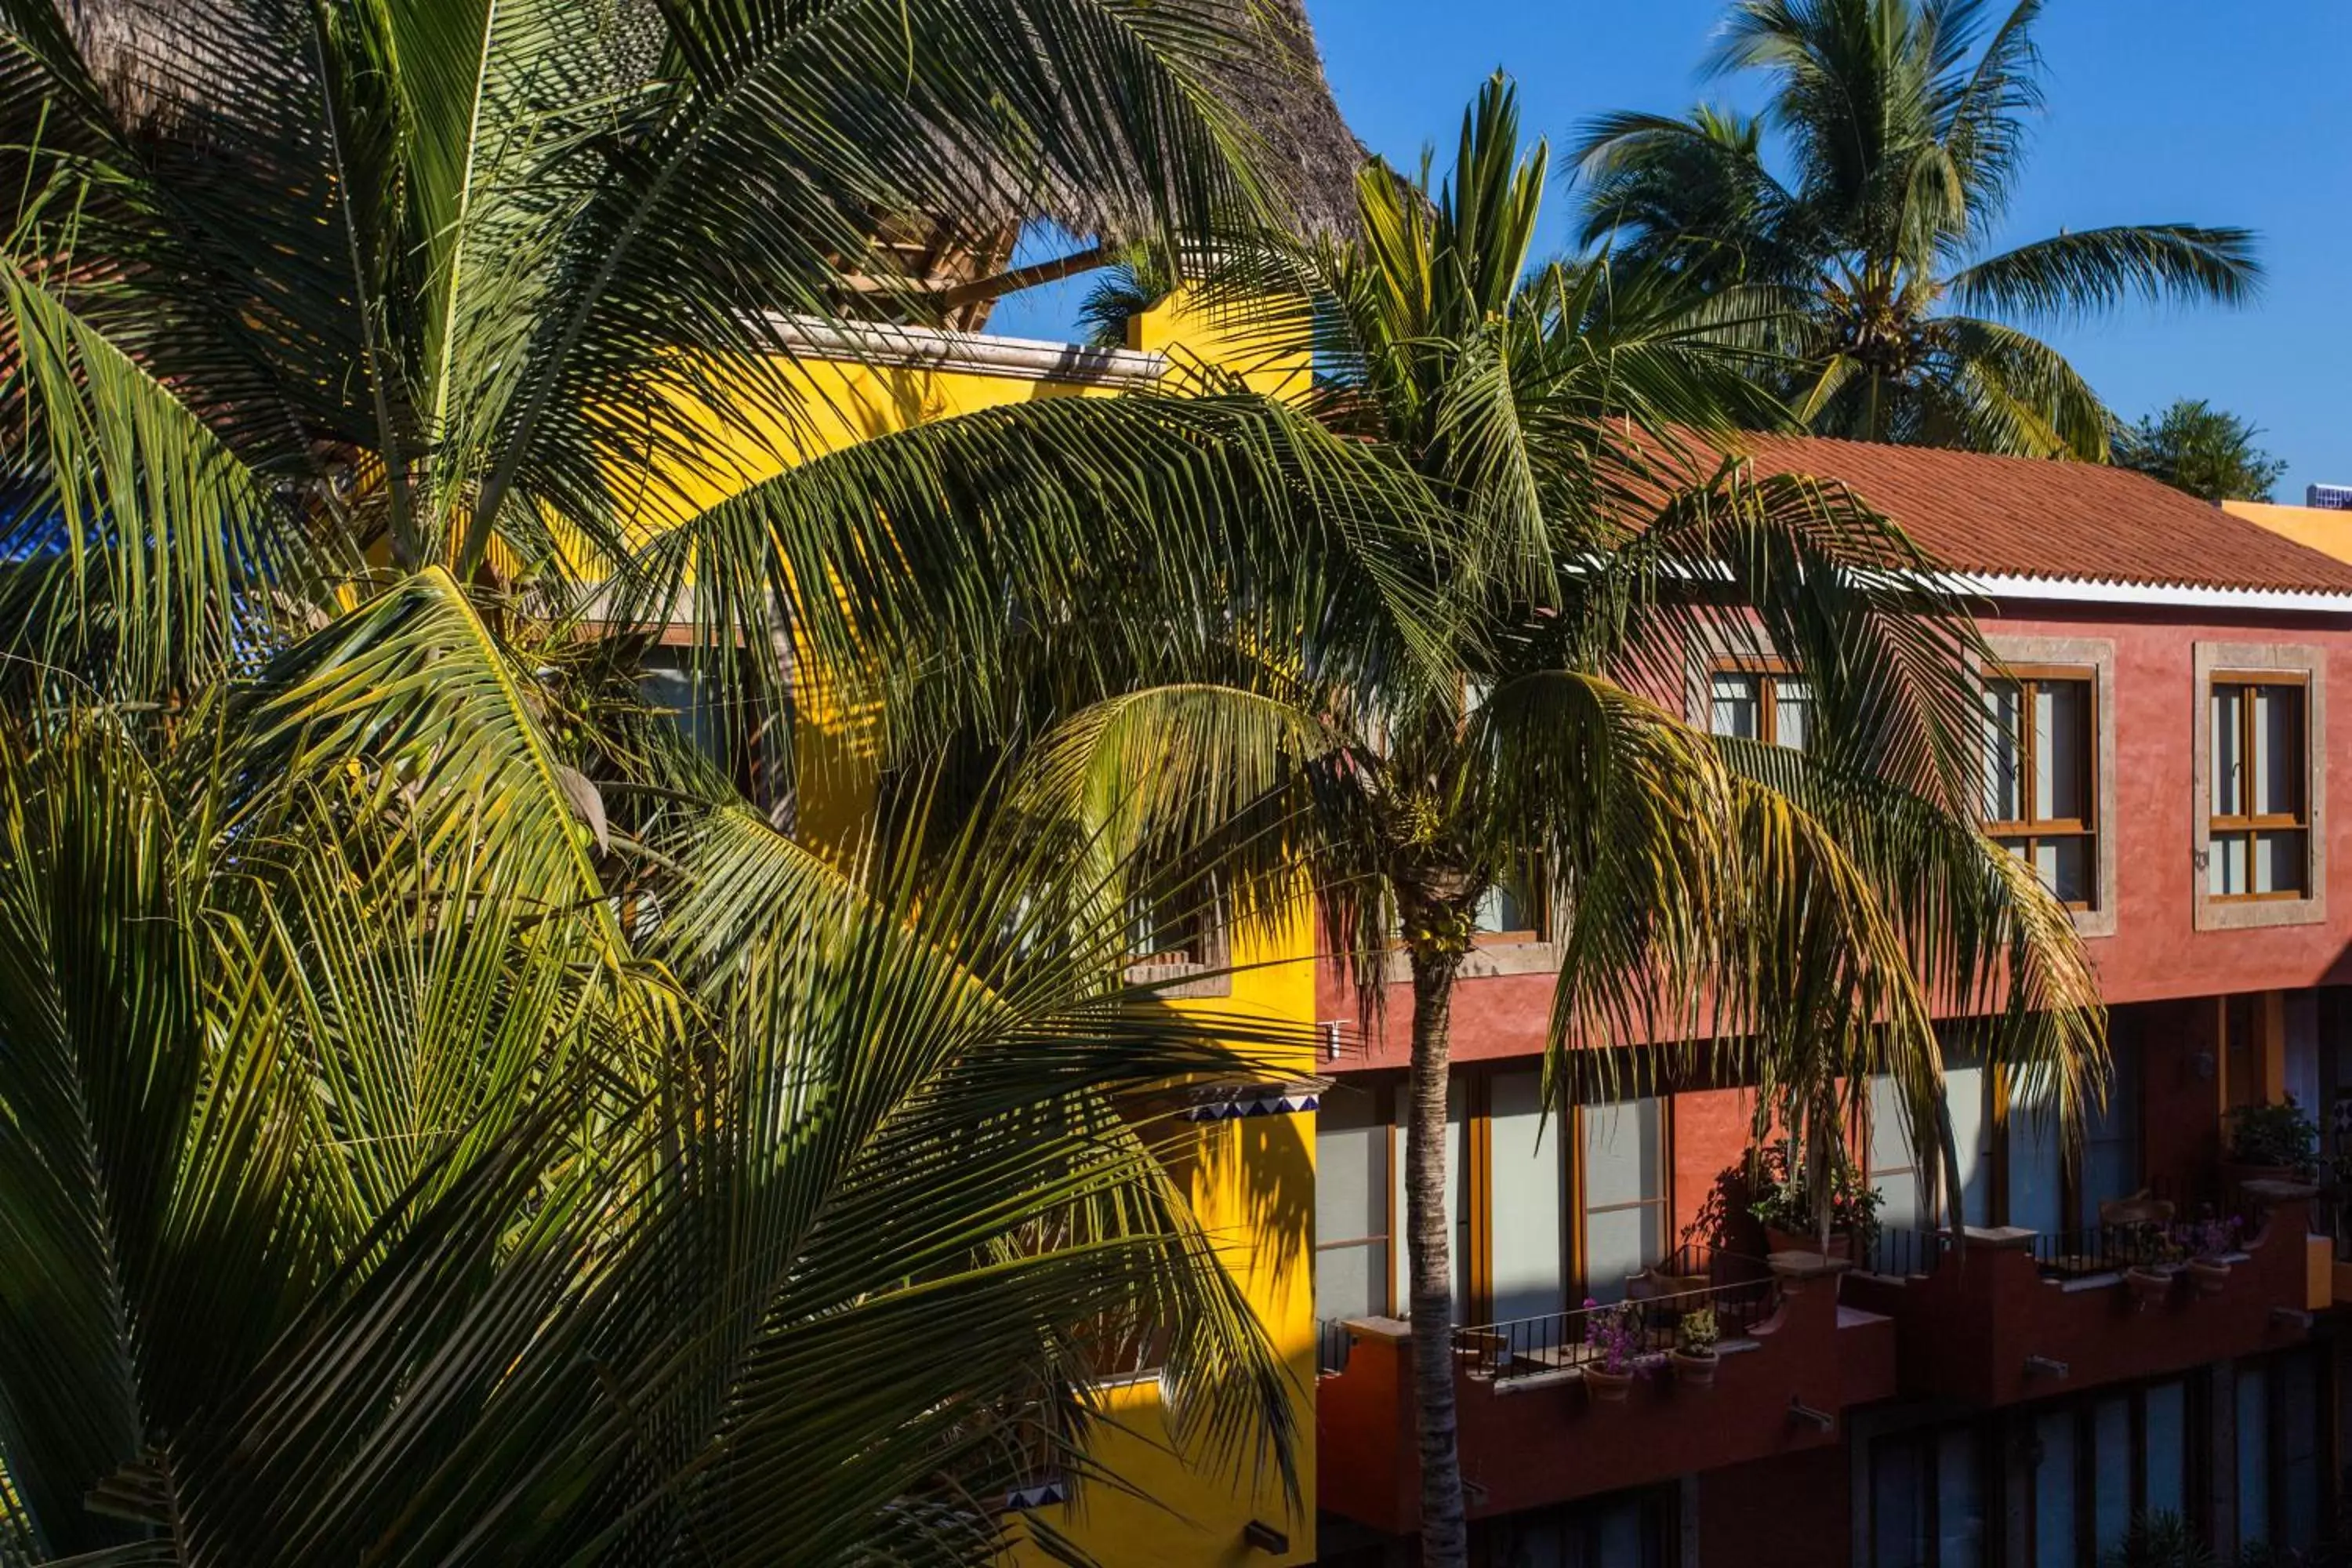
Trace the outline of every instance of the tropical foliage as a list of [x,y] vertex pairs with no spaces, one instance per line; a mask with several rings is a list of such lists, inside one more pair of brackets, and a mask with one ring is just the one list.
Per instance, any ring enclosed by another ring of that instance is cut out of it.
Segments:
[[[1929,998],[1991,1015],[1990,1053],[2040,1087],[2075,1130],[2105,1069],[2097,994],[2064,910],[1974,827],[1972,630],[1901,532],[1836,488],[1757,473],[1727,452],[1730,417],[1767,415],[1723,300],[1694,300],[1674,270],[1600,261],[1528,268],[1548,155],[1521,149],[1514,91],[1498,78],[1465,115],[1456,161],[1442,184],[1369,168],[1360,184],[1362,238],[1232,256],[1206,289],[1272,353],[1310,351],[1327,370],[1317,416],[1386,462],[1415,506],[1327,537],[1311,617],[1293,593],[1239,598],[1234,645],[1185,662],[1181,651],[1059,728],[1027,770],[1025,796],[1148,864],[1214,866],[1242,908],[1276,903],[1310,877],[1328,935],[1375,1008],[1389,984],[1410,983],[1411,1082],[1405,1184],[1426,1562],[1458,1564],[1466,1550],[1454,1426],[1445,1158],[1451,995],[1491,899],[1506,895],[1559,945],[1550,1085],[1555,1105],[1682,1058],[1758,1086],[1758,1145],[1779,1125],[1821,1179],[1874,1074],[1895,1079],[1907,1128],[1953,1159]],[[1807,753],[1706,736],[1683,718],[1689,648],[1771,651],[1809,675],[1819,716]],[[1629,1058],[1595,1047],[1693,1042]]]
[[1709,289],[1745,287],[1783,297],[1792,316],[1783,340],[1796,367],[1777,379],[1801,419],[1817,433],[2020,455],[2106,460],[2112,419],[2081,374],[2032,330],[2105,312],[2134,299],[2238,304],[2260,284],[2253,238],[2246,230],[2179,222],[2075,229],[2000,251],[1991,250],[2025,165],[2031,120],[2044,105],[2035,32],[2042,0],[2018,0],[2002,13],[1982,0],[1741,0],[1731,7],[1708,64],[1716,74],[1753,73],[1768,91],[1760,119],[1704,106],[1685,119],[1626,110],[1593,121],[1575,155],[1587,178],[1582,237],[1633,257],[1662,259]]
[[[1124,917],[1093,847],[910,784],[854,853],[793,840],[799,703],[853,712],[866,671],[960,670],[940,710],[988,710],[1005,632],[1118,580],[1175,604],[1233,537],[1297,552],[1305,529],[1344,525],[1363,463],[1314,426],[1242,394],[997,410],[817,457],[792,357],[803,317],[930,309],[915,279],[879,274],[866,244],[889,221],[1055,191],[1139,236],[1263,217],[1250,150],[1204,76],[1251,37],[1232,5],[1139,0],[779,0],[733,5],[9,1],[0,17],[0,121],[10,207],[0,321],[6,532],[0,581],[0,1558],[132,1563],[989,1561],[1003,1542],[1005,1487],[1048,1472],[1082,1479],[1094,1382],[1150,1347],[1181,1441],[1277,1484],[1292,1479],[1288,1387],[1157,1150],[1170,1080],[1250,1071],[1251,1026],[1180,1016],[1121,985]],[[651,627],[682,613],[696,625],[707,757],[660,723],[637,684]]]
[[1128,1345],[1156,1344],[1181,1432],[1239,1467],[1284,1464],[1291,1438],[1285,1373],[1160,1159],[1145,1084],[1242,1066],[1211,1029],[1112,986],[1124,932],[1068,896],[1062,861],[978,828],[953,862],[844,874],[739,804],[621,792],[601,835],[583,826],[530,674],[497,648],[450,578],[431,569],[165,726],[97,707],[47,707],[0,733],[5,864],[0,929],[0,1121],[1,1412],[14,1548],[28,1558],[150,1563],[987,1561],[1007,1487],[1084,1472],[1082,1384]]
[[2178,399],[2156,416],[2143,416],[2135,426],[2116,431],[2112,460],[2207,500],[2272,500],[2273,488],[2289,466],[2257,445],[2260,430],[2242,418],[2200,399]]

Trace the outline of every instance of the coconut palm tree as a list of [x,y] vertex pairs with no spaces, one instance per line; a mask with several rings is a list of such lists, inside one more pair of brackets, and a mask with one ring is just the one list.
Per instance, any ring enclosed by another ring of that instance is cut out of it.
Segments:
[[173,720],[89,701],[14,710],[0,733],[0,1554],[12,1563],[992,1563],[1008,1542],[1007,1488],[1085,1471],[1086,1385],[1133,1345],[1155,1346],[1178,1431],[1202,1452],[1295,1483],[1288,1375],[1160,1158],[1169,1116],[1144,1091],[1202,1073],[1243,1074],[1272,1036],[1240,1020],[1186,1017],[1117,984],[1126,931],[1074,887],[1060,851],[973,823],[959,856],[841,869],[795,844],[681,755],[583,823],[545,679],[501,652],[454,579],[432,568],[281,654],[236,693],[209,692]]
[[[1022,785],[1027,808],[1082,825],[1139,864],[1213,868],[1244,921],[1312,889],[1334,951],[1377,1008],[1388,983],[1409,982],[1406,1217],[1425,1562],[1461,1564],[1466,1542],[1455,1435],[1445,1157],[1451,1001],[1483,899],[1497,887],[1548,911],[1562,952],[1547,1080],[1553,1103],[1691,1057],[1757,1089],[1757,1143],[1784,1129],[1813,1172],[1815,1194],[1874,1073],[1899,1082],[1910,1130],[1955,1168],[1928,1000],[1993,1016],[1991,1054],[2042,1086],[2076,1125],[2104,1068],[2102,1011],[2067,916],[2025,868],[1975,831],[1969,760],[1977,705],[1966,677],[1974,633],[1900,532],[1850,495],[1724,460],[1730,416],[1760,413],[1721,312],[1665,278],[1597,262],[1527,268],[1545,182],[1546,151],[1522,152],[1513,90],[1498,78],[1466,114],[1455,164],[1438,189],[1373,167],[1360,183],[1362,239],[1235,259],[1232,298],[1305,300],[1254,322],[1277,344],[1307,332],[1328,374],[1318,413],[1408,479],[1422,505],[1341,537],[1350,570],[1323,562],[1316,615],[1289,619],[1236,602],[1227,647],[1091,705],[1045,742]],[[1805,668],[1821,703],[1805,753],[1703,736],[1680,718],[1692,637],[1733,637]]]
[[[1219,89],[1236,72],[1263,84],[1297,48],[1263,36],[1255,0],[821,0],[730,5],[287,4],[284,0],[11,0],[0,20],[0,116],[11,206],[0,273],[0,358],[8,430],[2,604],[8,647],[144,700],[162,698],[432,564],[526,616],[668,616],[675,583],[646,588],[646,542],[807,453],[812,411],[793,369],[809,317],[940,321],[952,293],[885,240],[910,227],[998,226],[1036,215],[1121,245],[1264,218],[1286,180],[1261,169],[1264,139]],[[1241,467],[1277,410],[1241,398],[1182,408],[1135,400],[903,433],[866,456],[904,513],[884,528],[867,497],[793,475],[738,508],[831,508],[877,553],[921,547],[917,511],[965,513],[932,541],[976,563],[965,542],[1027,521],[974,484],[934,485],[957,464],[1021,468],[1156,527],[1173,504],[1135,455],[1155,447]],[[1021,561],[994,545],[980,581],[947,561],[911,561],[925,584],[993,596]],[[716,545],[709,530],[660,557],[664,566]]]
[[904,224],[1043,211],[1120,241],[1264,216],[1268,183],[1216,77],[1257,36],[1231,0],[780,0],[728,5],[7,0],[0,14],[0,134],[11,194],[0,308],[0,1556],[126,1562],[983,1561],[1003,1545],[1003,1487],[1042,1466],[1084,1474],[1085,1383],[1121,1344],[1159,1346],[1183,1431],[1281,1474],[1291,1452],[1279,1372],[1156,1156],[1148,1086],[1249,1063],[1118,986],[1124,934],[1043,841],[974,826],[822,862],[652,727],[634,687],[635,631],[690,614],[712,669],[766,696],[764,742],[789,745],[794,699],[919,650],[986,682],[1006,624],[1120,572],[1169,599],[1345,519],[1356,455],[1304,419],[1242,394],[1003,409],[809,459],[795,318],[940,320],[948,301],[880,241]]
[[[1982,0],[1742,0],[1731,7],[1708,62],[1714,73],[1755,72],[1769,88],[1761,120],[1702,106],[1686,120],[1628,110],[1592,121],[1574,157],[1586,176],[1582,241],[1666,261],[1712,286],[1734,279],[1785,290],[1792,315],[1786,343],[1797,367],[1776,379],[1804,423],[1822,435],[2106,461],[2113,418],[2076,369],[2030,329],[2083,320],[2136,299],[2238,304],[2252,297],[2262,277],[2247,230],[2177,223],[2084,228],[1993,252],[2030,142],[2025,121],[2043,105],[2034,34],[2042,0],[2020,0],[2000,16]],[[1787,160],[1779,173],[1767,141],[1777,141]]]

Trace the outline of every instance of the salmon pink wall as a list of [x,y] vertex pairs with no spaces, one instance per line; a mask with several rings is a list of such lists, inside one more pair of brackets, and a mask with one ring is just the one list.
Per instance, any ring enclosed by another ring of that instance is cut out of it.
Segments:
[[[2116,838],[2116,934],[2086,941],[2104,994],[2111,1004],[2352,982],[2352,769],[2337,759],[2352,753],[2352,624],[2341,616],[2246,616],[2231,620],[2140,606],[2014,606],[1980,623],[1990,637],[2103,638],[2115,644],[2115,820],[2105,826]],[[2195,930],[2194,831],[2201,803],[2193,785],[2196,734],[2208,717],[2193,668],[2199,642],[2311,644],[2326,649],[2331,728],[2326,795],[2330,807],[2318,826],[2327,841],[2327,919],[2320,923],[2231,931]],[[1543,1048],[1551,990],[1551,975],[1542,972],[1465,979],[1458,988],[1454,1012],[1454,1052],[1459,1061],[1531,1056]],[[1404,1065],[1410,987],[1390,986],[1384,1016],[1359,1036],[1330,1070]],[[1318,988],[1323,1018],[1354,1019],[1353,994],[1327,971]]]

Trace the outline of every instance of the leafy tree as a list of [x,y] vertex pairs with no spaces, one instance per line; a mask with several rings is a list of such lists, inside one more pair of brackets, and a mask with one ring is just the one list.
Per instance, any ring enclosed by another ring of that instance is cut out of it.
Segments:
[[2200,399],[2178,399],[2157,416],[2143,416],[2136,426],[2116,431],[2112,460],[2205,500],[2271,500],[2273,488],[2289,465],[2256,445],[2261,431],[2246,420]]
[[[1561,952],[1548,1080],[1554,1103],[1692,1056],[1759,1088],[1757,1142],[1782,1126],[1821,1181],[1873,1073],[1899,1081],[1907,1126],[1954,1163],[1929,997],[1993,1015],[1990,1054],[2042,1086],[2074,1127],[2105,1062],[2095,987],[2067,917],[2025,867],[1975,831],[1970,763],[1978,701],[1964,679],[1974,636],[1902,534],[1849,495],[1721,460],[1728,412],[1760,417],[1759,397],[1716,310],[1668,273],[1627,273],[1608,261],[1527,268],[1544,188],[1545,150],[1522,153],[1514,91],[1498,78],[1465,114],[1456,161],[1441,186],[1370,168],[1359,184],[1363,240],[1234,258],[1209,298],[1240,312],[1265,300],[1249,329],[1328,368],[1318,415],[1406,479],[1410,509],[1370,516],[1326,541],[1315,596],[1279,595],[1270,615],[1237,595],[1228,647],[1179,658],[1070,719],[1032,761],[1022,798],[1141,864],[1214,868],[1244,910],[1286,908],[1306,880],[1320,900],[1328,938],[1375,1007],[1391,979],[1410,983],[1405,1193],[1424,1562],[1458,1565],[1466,1551],[1455,1420],[1445,1152],[1452,997],[1484,900],[1497,888],[1547,910]],[[1703,736],[1678,719],[1689,639],[1706,635],[1776,650],[1813,679],[1819,716],[1806,753]],[[1596,1046],[1679,1042],[1624,1061]]]
[[1790,314],[1781,340],[1797,368],[1776,379],[1805,424],[1822,435],[2105,461],[2111,420],[2097,396],[2065,358],[2027,329],[2085,319],[2135,298],[2239,303],[2252,296],[2262,276],[2247,230],[2174,223],[2074,230],[1988,255],[2025,163],[2029,119],[2044,102],[2033,36],[2042,0],[2019,0],[2002,16],[1980,0],[1742,0],[1731,7],[1709,63],[1716,73],[1757,72],[1769,86],[1761,120],[1702,107],[1686,120],[1640,112],[1617,112],[1593,121],[1575,156],[1588,176],[1582,237],[1638,257],[1661,258],[1717,289],[1737,282],[1780,293]]

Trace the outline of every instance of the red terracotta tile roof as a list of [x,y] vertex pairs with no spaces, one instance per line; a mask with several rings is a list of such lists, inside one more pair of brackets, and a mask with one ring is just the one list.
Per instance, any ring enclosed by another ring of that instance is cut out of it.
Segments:
[[2352,564],[2336,561],[2142,475],[2101,465],[2010,458],[1816,437],[1745,435],[1738,442],[1761,472],[1786,472],[1840,481],[1902,527],[1923,550],[1948,568],[1975,575],[2077,580],[2105,584],[2336,594],[2352,593]]

